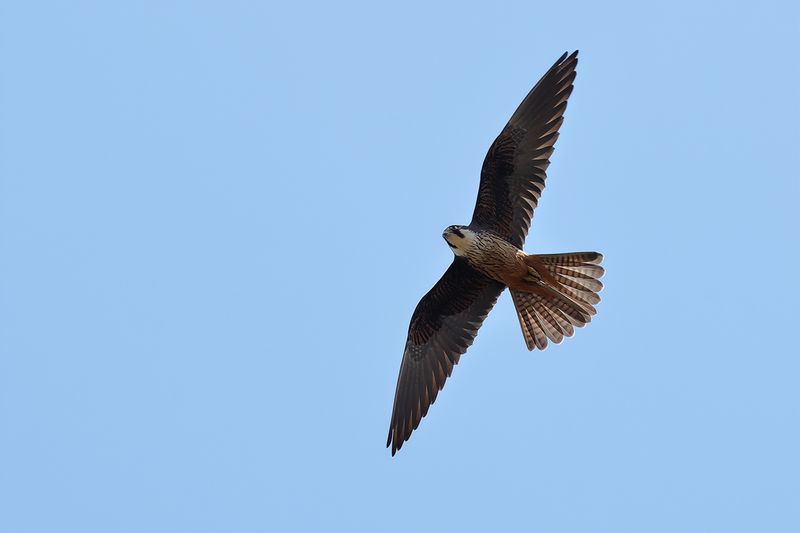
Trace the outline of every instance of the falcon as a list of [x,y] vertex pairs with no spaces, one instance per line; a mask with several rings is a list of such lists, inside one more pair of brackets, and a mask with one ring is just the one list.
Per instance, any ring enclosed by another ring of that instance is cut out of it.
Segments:
[[412,315],[397,383],[387,442],[393,457],[418,426],[462,355],[472,343],[482,323],[505,288],[509,288],[528,350],[544,350],[550,341],[557,344],[590,321],[600,300],[598,293],[602,288],[602,254],[595,252],[529,255],[522,251],[534,211],[545,185],[546,173],[575,79],[578,60],[576,52],[561,56],[526,96],[489,149],[482,166],[477,202],[469,225],[453,225],[445,229],[443,237],[454,254],[453,262],[441,278],[421,300]]

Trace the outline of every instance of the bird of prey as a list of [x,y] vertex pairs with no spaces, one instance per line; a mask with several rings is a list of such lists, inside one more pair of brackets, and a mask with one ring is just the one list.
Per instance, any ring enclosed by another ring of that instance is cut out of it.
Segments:
[[420,301],[412,316],[397,383],[387,443],[394,455],[418,426],[462,355],[472,343],[481,325],[504,289],[509,287],[528,350],[545,349],[549,340],[558,344],[592,319],[599,299],[602,254],[594,252],[530,255],[522,251],[534,211],[545,185],[546,173],[576,75],[577,56],[576,52],[560,57],[526,96],[489,149],[482,166],[477,202],[469,225],[453,225],[444,230],[443,237],[454,254],[454,260],[442,277]]

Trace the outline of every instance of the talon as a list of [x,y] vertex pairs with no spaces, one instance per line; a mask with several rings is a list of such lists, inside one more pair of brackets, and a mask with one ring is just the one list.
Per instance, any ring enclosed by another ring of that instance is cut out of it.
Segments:
[[541,280],[541,277],[537,270],[532,267],[528,267],[529,276],[525,277],[530,277],[534,279],[535,280]]

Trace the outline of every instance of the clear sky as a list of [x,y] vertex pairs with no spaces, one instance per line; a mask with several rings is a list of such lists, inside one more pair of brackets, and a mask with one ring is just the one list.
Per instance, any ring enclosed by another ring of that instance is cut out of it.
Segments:
[[[797,3],[599,2],[434,3],[152,2],[3,2],[0,13],[0,530],[6,532],[256,532],[287,531],[800,532],[800,354],[796,347],[800,153],[800,12]],[[447,225],[469,223],[484,153],[524,95],[557,57],[576,48],[581,50],[578,78],[526,249],[530,252],[602,251],[607,272],[598,316],[588,327],[546,352],[527,352],[509,295],[503,295],[420,428],[394,459],[384,447],[398,369],[411,312],[453,257],[440,234]]]

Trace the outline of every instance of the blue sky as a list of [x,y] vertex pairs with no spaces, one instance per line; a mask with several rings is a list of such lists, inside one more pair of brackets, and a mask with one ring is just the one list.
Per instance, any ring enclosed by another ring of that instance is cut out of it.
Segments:
[[[0,530],[9,532],[518,531],[579,532],[800,531],[800,362],[793,338],[797,301],[800,81],[797,59],[800,12],[793,2],[723,3],[475,3],[19,2],[0,6]],[[528,353],[508,294],[503,296],[417,433],[393,460],[384,446],[397,374],[411,312],[452,259],[440,233],[445,226],[469,222],[484,153],[524,95],[562,51],[581,49],[576,85],[526,249],[530,252],[602,251],[607,284],[596,320],[561,345]]]

